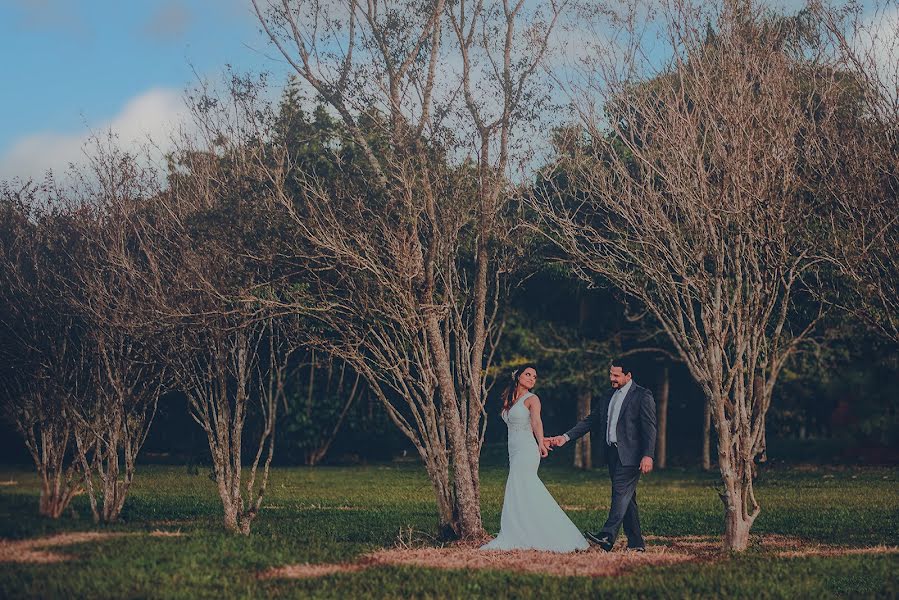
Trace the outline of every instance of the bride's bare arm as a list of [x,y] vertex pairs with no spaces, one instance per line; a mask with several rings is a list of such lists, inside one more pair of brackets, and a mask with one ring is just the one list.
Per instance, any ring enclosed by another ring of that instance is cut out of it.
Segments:
[[539,398],[535,395],[526,399],[525,405],[529,409],[530,415],[530,419],[532,430],[540,448],[542,456],[546,456],[546,445],[544,439],[544,434],[541,416],[541,406]]

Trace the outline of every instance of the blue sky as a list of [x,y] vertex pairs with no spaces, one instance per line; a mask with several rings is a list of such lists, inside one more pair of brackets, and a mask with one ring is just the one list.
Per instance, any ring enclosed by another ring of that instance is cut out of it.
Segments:
[[[0,51],[3,76],[0,101],[0,180],[13,177],[40,177],[49,167],[58,173],[71,161],[80,162],[83,146],[90,131],[99,132],[111,127],[125,145],[137,144],[149,134],[158,141],[185,119],[182,93],[200,77],[215,79],[229,63],[239,71],[272,71],[274,83],[285,81],[288,71],[259,28],[249,0],[0,0]],[[882,33],[887,40],[899,36],[899,11],[894,0]],[[761,0],[790,13],[802,4],[801,0]],[[880,0],[861,0],[866,9]]]
[[0,0],[0,53],[3,57],[3,88],[0,99],[0,178],[16,175],[35,175],[75,154],[88,128],[123,127],[136,131],[140,120],[148,131],[157,133],[164,122],[176,120],[180,95],[196,78],[193,69],[202,77],[215,76],[229,63],[240,69],[265,69],[284,72],[259,30],[248,0]]

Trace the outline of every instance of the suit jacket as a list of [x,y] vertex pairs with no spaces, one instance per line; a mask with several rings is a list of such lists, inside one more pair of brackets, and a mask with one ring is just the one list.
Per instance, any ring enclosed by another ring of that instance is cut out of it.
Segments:
[[[651,391],[633,382],[622,403],[616,428],[618,453],[622,466],[635,466],[639,464],[642,457],[647,456],[654,459],[657,432],[655,403]],[[589,414],[566,433],[572,442],[591,431],[597,432],[596,442],[605,444],[610,396],[593,404]]]

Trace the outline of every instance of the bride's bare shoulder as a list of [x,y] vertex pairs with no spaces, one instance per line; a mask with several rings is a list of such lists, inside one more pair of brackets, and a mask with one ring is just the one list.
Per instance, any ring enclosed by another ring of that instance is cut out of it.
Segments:
[[536,394],[532,394],[527,398],[525,399],[524,403],[526,407],[530,409],[534,407],[540,408],[540,399]]

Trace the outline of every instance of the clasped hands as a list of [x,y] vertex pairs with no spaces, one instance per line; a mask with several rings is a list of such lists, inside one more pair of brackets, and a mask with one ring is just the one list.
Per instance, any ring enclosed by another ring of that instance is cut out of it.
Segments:
[[551,437],[544,437],[541,445],[540,446],[540,456],[545,458],[554,447],[559,447],[565,444],[567,440],[562,436],[555,436]]

